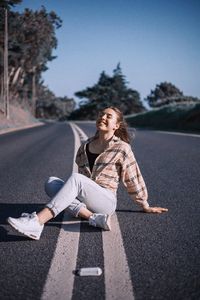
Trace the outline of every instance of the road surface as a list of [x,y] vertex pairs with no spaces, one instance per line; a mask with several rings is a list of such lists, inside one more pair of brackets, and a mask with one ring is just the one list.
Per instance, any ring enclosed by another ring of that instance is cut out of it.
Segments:
[[[6,222],[8,216],[18,217],[22,212],[39,211],[49,200],[44,191],[44,181],[50,176],[57,176],[67,180],[74,168],[74,152],[84,134],[91,137],[95,131],[94,123],[87,123],[77,122],[76,124],[62,123],[55,123],[6,134],[0,136],[0,299],[18,300],[29,299],[71,299],[75,300],[106,299],[128,299],[145,300],[154,299],[158,300],[177,299],[200,299],[200,224],[199,220],[200,212],[200,170],[199,166],[200,156],[200,138],[196,136],[172,134],[146,130],[129,130],[136,135],[132,142],[133,150],[148,188],[150,205],[167,207],[170,212],[159,215],[143,213],[132,201],[121,185],[118,194],[118,204],[116,212],[112,219],[112,232],[103,232],[101,229],[90,227],[86,221],[71,218],[64,212],[46,225],[40,241],[33,241],[15,232]],[[103,273],[100,277],[78,277],[72,273],[77,268],[95,266],[102,267]]]

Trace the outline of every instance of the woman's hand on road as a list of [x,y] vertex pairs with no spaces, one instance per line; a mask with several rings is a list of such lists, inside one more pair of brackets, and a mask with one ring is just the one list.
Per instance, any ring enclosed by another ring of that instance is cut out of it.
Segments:
[[157,207],[147,207],[143,209],[145,211],[143,212],[150,213],[161,213],[166,212],[169,210],[167,208]]

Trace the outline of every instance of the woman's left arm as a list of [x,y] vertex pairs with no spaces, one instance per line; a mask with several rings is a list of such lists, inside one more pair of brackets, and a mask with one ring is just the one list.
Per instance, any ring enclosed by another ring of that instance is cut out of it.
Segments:
[[148,206],[150,207],[145,207],[143,208],[144,212],[149,213],[161,213],[166,212],[169,210],[167,208],[157,207],[152,207]]
[[150,207],[147,201],[148,197],[148,194],[146,186],[138,165],[132,150],[130,150],[127,154],[122,169],[122,180],[128,192],[135,202],[141,206],[144,212],[149,213],[161,213],[166,212],[169,210],[167,208],[157,207]]

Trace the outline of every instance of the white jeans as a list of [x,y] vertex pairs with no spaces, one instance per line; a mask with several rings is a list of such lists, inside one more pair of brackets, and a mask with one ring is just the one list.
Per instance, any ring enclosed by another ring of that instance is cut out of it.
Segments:
[[95,213],[112,214],[115,212],[117,202],[116,195],[110,190],[100,186],[95,182],[89,178],[81,174],[77,173],[72,173],[72,174],[66,183],[62,180],[56,177],[51,177],[46,181],[45,186],[45,190],[48,196],[53,197],[52,199],[46,206],[52,210],[55,217],[62,211],[66,208],[73,215],[77,217],[81,208],[86,207],[91,211]]

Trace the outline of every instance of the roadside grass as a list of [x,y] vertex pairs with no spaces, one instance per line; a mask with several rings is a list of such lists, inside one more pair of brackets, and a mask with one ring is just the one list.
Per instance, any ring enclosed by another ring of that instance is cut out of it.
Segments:
[[187,104],[167,105],[161,108],[153,109],[153,110],[142,113],[131,115],[125,117],[127,122],[129,126],[136,127],[161,130],[172,130],[172,131],[176,130],[186,132],[200,132],[200,102],[192,104]]

